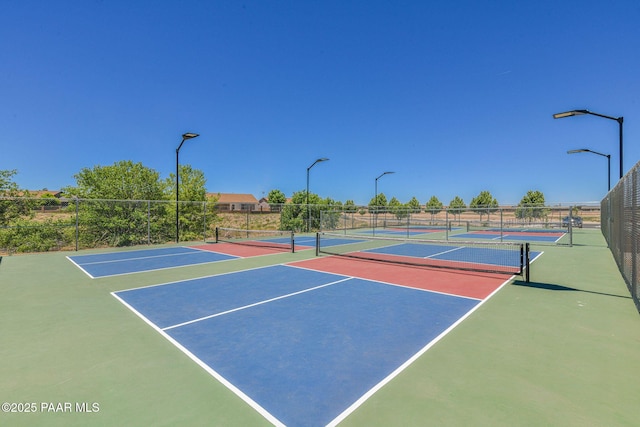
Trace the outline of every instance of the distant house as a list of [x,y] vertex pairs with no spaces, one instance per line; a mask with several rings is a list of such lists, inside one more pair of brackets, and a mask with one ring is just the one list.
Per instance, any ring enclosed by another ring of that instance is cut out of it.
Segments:
[[268,202],[268,200],[266,197],[262,197],[258,202],[258,204],[257,209],[262,212],[267,212],[271,211],[271,207]]
[[206,195],[210,196],[217,197],[217,207],[219,212],[241,212],[254,211],[259,209],[259,202],[253,195],[249,194],[223,193],[209,193]]

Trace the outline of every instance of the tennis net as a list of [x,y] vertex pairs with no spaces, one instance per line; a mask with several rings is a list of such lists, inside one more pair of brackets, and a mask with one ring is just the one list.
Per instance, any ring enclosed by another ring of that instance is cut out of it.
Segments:
[[293,231],[267,230],[258,230],[240,229],[220,227],[216,227],[215,234],[215,242],[220,243],[224,242],[252,246],[279,249],[285,251],[295,252],[294,235]]
[[365,260],[426,267],[443,268],[514,275],[521,275],[527,282],[529,278],[529,243],[462,241],[426,240],[413,238],[409,239],[325,233],[317,233],[316,242],[316,255],[324,254],[349,257]]

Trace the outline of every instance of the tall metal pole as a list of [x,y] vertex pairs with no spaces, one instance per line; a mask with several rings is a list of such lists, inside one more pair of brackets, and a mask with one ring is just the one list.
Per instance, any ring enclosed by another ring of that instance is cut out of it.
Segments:
[[623,175],[623,124],[624,118],[620,117],[616,119],[618,121],[619,125],[619,163],[620,175],[620,179],[622,179]]
[[182,140],[180,144],[176,150],[176,220],[175,227],[176,243],[180,242],[179,241],[179,153],[180,149],[185,141],[189,139],[195,138],[199,136],[199,134],[193,133],[186,133],[182,135]]
[[378,202],[377,195],[378,194],[377,187],[377,183],[380,178],[385,175],[396,173],[391,171],[387,171],[382,173],[382,174],[375,178],[375,190],[374,203],[375,211],[374,215],[373,232],[374,236],[375,234],[375,229],[377,225],[378,206]]
[[308,232],[310,231],[311,215],[309,203],[309,181],[310,169],[318,163],[321,162],[330,160],[327,158],[318,158],[312,165],[307,168],[306,177],[306,196],[307,218],[307,224],[306,231]]
[[176,243],[180,242],[179,241],[179,151],[181,147],[184,142],[184,137],[179,147],[176,150],[176,220],[175,227]]

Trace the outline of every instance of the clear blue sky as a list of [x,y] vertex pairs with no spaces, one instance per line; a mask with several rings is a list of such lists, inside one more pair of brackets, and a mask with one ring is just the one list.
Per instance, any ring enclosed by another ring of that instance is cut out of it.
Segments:
[[3,0],[0,23],[0,169],[18,169],[14,179],[23,189],[55,189],[75,184],[74,175],[82,169],[129,159],[156,170],[165,178],[175,170],[175,151],[184,132],[198,132],[201,137],[184,143],[179,161],[205,172],[208,191],[262,195],[278,188],[288,196],[306,188],[306,170],[319,156],[331,159],[311,169],[311,193],[366,205],[374,195],[376,177],[386,170],[397,172],[379,179],[377,191],[406,203],[414,195],[423,204],[434,194],[446,205],[457,194],[468,204],[481,190],[489,190],[501,204],[518,203],[528,190],[541,190],[549,203],[600,201],[606,192],[606,158],[591,154],[566,155],[568,149],[585,148],[611,155],[612,186],[619,176],[618,123],[589,115],[553,120],[553,113],[582,108],[625,119],[625,173],[640,159],[640,4],[637,0],[587,1],[352,1],[256,0],[239,1]]

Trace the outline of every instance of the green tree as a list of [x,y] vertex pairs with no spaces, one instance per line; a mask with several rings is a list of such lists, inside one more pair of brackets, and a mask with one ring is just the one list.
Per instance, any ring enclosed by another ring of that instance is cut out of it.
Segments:
[[[203,232],[206,234],[211,228],[213,223],[218,220],[215,209],[216,196],[207,196],[206,187],[206,179],[204,173],[200,170],[192,168],[189,164],[180,165],[179,174],[180,178],[179,187],[179,212],[180,240],[195,240],[203,238]],[[170,174],[170,177],[165,180],[165,189],[170,189],[166,192],[170,196],[171,200],[175,200],[175,184],[176,180],[174,174]],[[175,204],[171,204],[173,212],[172,217],[175,218]]]
[[0,200],[0,225],[9,225],[14,221],[26,217],[30,218],[33,217],[33,209],[35,205],[34,201],[29,198],[29,191],[19,189],[18,184],[13,181],[13,177],[17,174],[17,170],[0,170],[0,197],[8,199],[6,200]]
[[307,231],[307,224],[310,215],[312,219],[308,229],[311,230],[319,228],[319,206],[321,202],[321,198],[317,194],[309,193],[308,199],[309,203],[307,207],[307,194],[306,189],[293,194],[290,204],[286,204],[283,208],[281,216],[281,227],[283,230],[300,231]]
[[443,205],[441,201],[435,196],[432,196],[426,204],[425,209],[425,211],[430,213],[431,214],[431,218],[433,221],[433,217],[439,213],[443,210]]
[[[82,246],[91,247],[104,245],[119,246],[147,243],[150,235],[155,236],[154,241],[167,241],[170,235],[169,205],[165,203],[149,204],[148,200],[166,200],[167,196],[165,190],[167,186],[161,182],[157,172],[140,164],[129,161],[119,161],[110,166],[96,166],[92,168],[84,168],[74,176],[77,185],[64,188],[63,191],[67,197],[83,199],[78,205],[78,217],[81,230],[79,237]],[[74,203],[70,208],[75,209]]]
[[467,208],[467,207],[463,200],[463,199],[458,196],[455,196],[449,203],[449,209],[454,215],[454,219],[457,214],[459,221],[461,213]]
[[160,181],[159,173],[138,163],[130,161],[120,161],[108,166],[95,166],[91,168],[84,168],[74,176],[76,180],[76,186],[70,186],[62,189],[66,196],[84,199],[125,200],[166,200],[165,190],[172,185]]
[[286,196],[281,190],[277,189],[272,189],[268,194],[267,198],[270,208],[271,212],[280,212],[281,208],[286,202]]
[[340,221],[341,215],[344,209],[343,205],[341,201],[337,201],[328,197],[325,199],[321,200],[319,207],[318,205],[319,216],[318,220],[322,220],[317,224],[313,223],[311,224],[320,229],[327,229],[332,230],[338,228]]
[[357,207],[354,201],[349,199],[349,200],[346,201],[344,205],[344,212],[354,213],[357,212]]
[[387,201],[386,197],[383,192],[382,193],[377,194],[377,196],[371,199],[368,205],[371,211],[375,213],[380,213],[385,212],[385,210],[388,204]]
[[0,247],[10,252],[25,252],[37,250],[47,245],[55,246],[60,239],[47,239],[46,243],[41,240],[53,227],[48,227],[50,221],[36,223],[33,219],[35,210],[38,205],[35,199],[30,198],[30,193],[26,190],[22,190],[12,178],[17,174],[17,170],[0,170],[0,227]]
[[482,217],[485,212],[489,219],[490,213],[491,213],[496,211],[499,205],[497,200],[492,196],[490,192],[485,190],[480,192],[479,195],[473,198],[470,204],[470,208],[480,215],[480,221],[482,221]]
[[395,215],[397,219],[408,218],[408,210],[406,206],[399,201],[396,197],[392,197],[392,198],[389,202],[388,207],[389,211]]
[[544,194],[537,190],[529,190],[521,200],[516,209],[515,214],[516,218],[527,220],[531,222],[535,219],[545,219],[548,215],[549,209],[545,208],[545,201]]
[[411,198],[411,199],[407,204],[407,208],[409,209],[411,213],[420,213],[421,209],[421,208],[420,204],[418,200],[415,196]]

